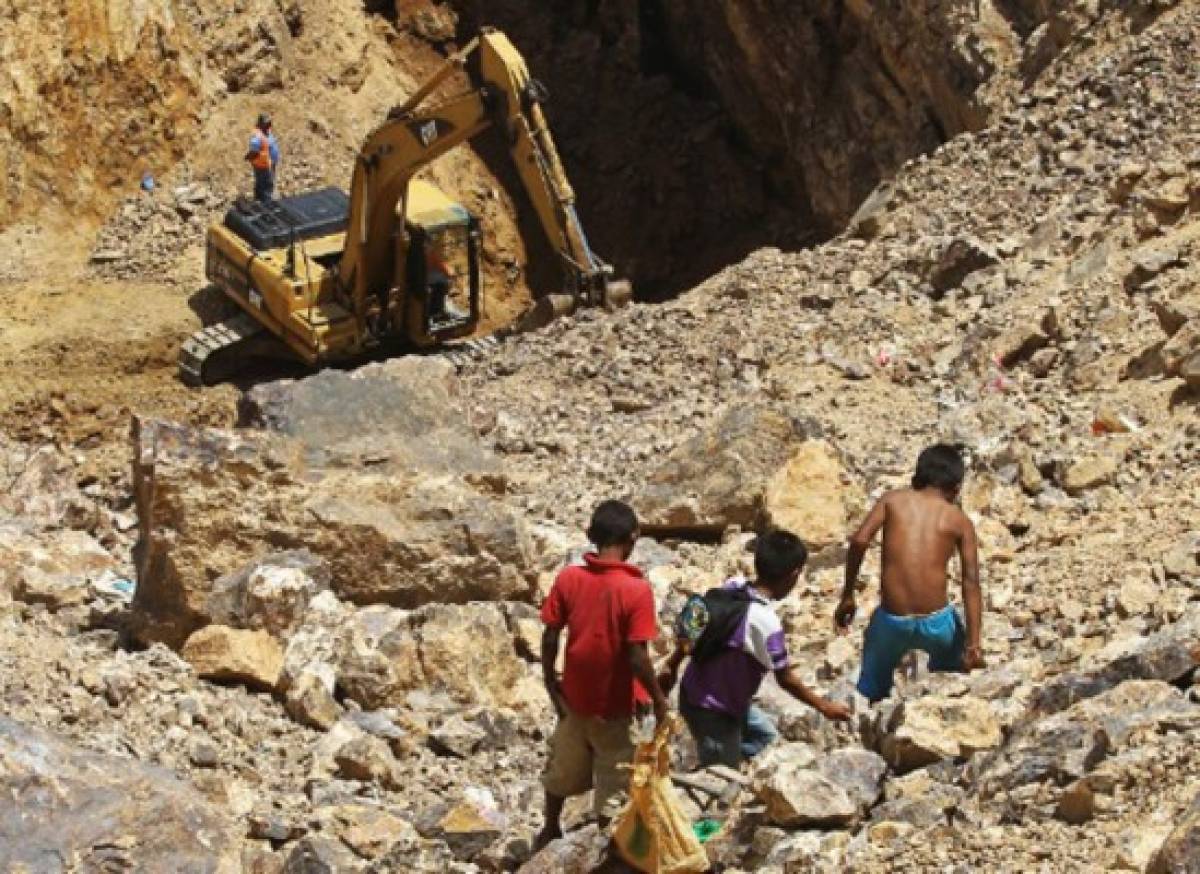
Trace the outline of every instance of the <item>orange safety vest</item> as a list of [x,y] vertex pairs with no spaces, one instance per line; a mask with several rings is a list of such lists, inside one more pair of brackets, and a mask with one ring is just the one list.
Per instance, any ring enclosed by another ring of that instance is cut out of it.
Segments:
[[256,128],[254,135],[260,136],[260,146],[259,150],[251,160],[251,164],[255,169],[266,170],[271,170],[271,165],[269,135]]

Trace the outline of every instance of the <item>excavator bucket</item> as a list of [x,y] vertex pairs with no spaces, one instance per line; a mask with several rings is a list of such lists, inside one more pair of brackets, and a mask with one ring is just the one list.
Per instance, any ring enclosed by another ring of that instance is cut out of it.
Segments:
[[512,334],[521,334],[539,330],[555,319],[571,314],[576,308],[577,300],[573,295],[565,294],[551,294],[538,299],[519,317],[509,330]]
[[606,310],[611,312],[624,307],[630,303],[633,297],[633,286],[628,280],[618,280],[605,283],[605,287],[603,304]]
[[[547,295],[535,301],[509,329],[509,333],[516,334],[531,332],[541,329],[556,319],[573,313],[580,307],[580,298],[575,295],[562,293]],[[629,304],[633,297],[632,284],[626,280],[605,282],[603,297],[600,303],[606,311],[612,312]]]

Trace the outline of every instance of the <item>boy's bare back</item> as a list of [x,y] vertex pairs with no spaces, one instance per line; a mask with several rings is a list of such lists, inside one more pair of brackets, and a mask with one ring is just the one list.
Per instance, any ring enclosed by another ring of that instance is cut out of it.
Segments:
[[855,594],[857,580],[868,549],[876,534],[883,530],[881,611],[894,617],[922,617],[947,608],[947,567],[956,550],[961,560],[963,605],[967,639],[962,664],[968,669],[984,666],[981,644],[982,596],[980,587],[978,545],[973,524],[956,503],[966,471],[959,448],[938,443],[920,452],[912,488],[890,492],[878,501],[848,543],[845,574],[841,597],[832,619],[838,633],[846,634],[857,610]]
[[882,515],[882,606],[888,613],[901,616],[933,613],[947,605],[947,573],[950,560],[957,551],[975,550],[974,526],[959,507],[934,490],[905,489],[892,492],[884,496],[865,522],[863,528],[874,527],[872,517],[879,511]]

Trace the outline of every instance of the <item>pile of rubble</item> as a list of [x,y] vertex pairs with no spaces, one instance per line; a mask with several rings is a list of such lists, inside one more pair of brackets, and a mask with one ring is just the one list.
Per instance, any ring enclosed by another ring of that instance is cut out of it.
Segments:
[[[0,728],[0,862],[17,869],[50,852],[88,864],[245,871],[591,871],[607,839],[574,804],[565,837],[531,858],[551,708],[539,683],[537,605],[559,567],[584,547],[578,531],[598,498],[631,498],[648,532],[633,559],[646,569],[666,629],[684,598],[745,567],[750,533],[768,524],[796,528],[814,547],[809,572],[780,611],[804,679],[856,708],[852,727],[829,725],[767,683],[762,696],[785,738],[753,764],[711,854],[730,870],[1196,870],[1200,825],[1200,685],[1200,425],[1196,371],[1200,361],[1200,134],[1193,125],[1198,9],[1184,3],[1148,21],[1111,9],[978,133],[960,136],[878,188],[841,236],[810,252],[761,251],[669,304],[569,318],[464,366],[417,357],[254,388],[242,398],[239,429],[198,428],[141,418],[131,436],[132,486],[95,488],[70,455],[4,443],[0,467],[0,689],[7,706]],[[906,483],[918,448],[939,438],[964,444],[972,463],[963,501],[979,527],[985,571],[984,670],[968,675],[915,674],[875,708],[854,695],[858,641],[830,633],[844,534],[882,490]],[[676,768],[695,763],[688,740],[678,742]],[[17,822],[55,823],[16,841]]]

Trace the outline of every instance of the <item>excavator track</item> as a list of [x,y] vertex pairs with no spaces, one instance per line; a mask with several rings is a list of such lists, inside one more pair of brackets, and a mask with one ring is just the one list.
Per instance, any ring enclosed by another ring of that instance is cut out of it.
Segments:
[[[190,386],[212,385],[233,377],[255,353],[276,357],[288,357],[287,349],[248,313],[239,313],[192,334],[181,347],[178,360],[180,380]],[[516,323],[482,336],[446,342],[424,353],[448,361],[458,371],[498,349],[511,337],[518,334],[535,332],[556,318],[572,312],[576,305],[568,295],[553,295],[541,299]],[[625,305],[631,295],[627,292],[606,301],[606,308],[615,309]],[[629,283],[612,283],[617,290],[627,289]]]
[[240,364],[240,352],[262,334],[265,330],[261,324],[244,311],[194,333],[181,347],[178,362],[180,378],[185,384],[196,387],[215,384],[233,374]]
[[498,348],[505,338],[500,332],[446,345],[434,354],[448,361],[458,370]]

